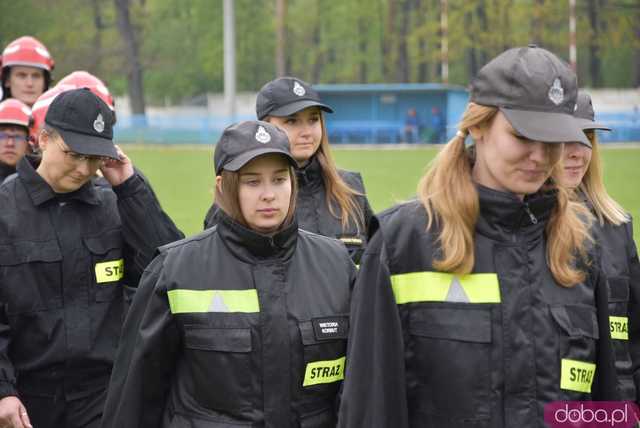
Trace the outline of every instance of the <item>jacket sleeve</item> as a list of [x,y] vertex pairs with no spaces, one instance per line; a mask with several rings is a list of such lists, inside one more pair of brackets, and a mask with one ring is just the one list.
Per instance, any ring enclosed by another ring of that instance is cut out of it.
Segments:
[[636,402],[640,404],[640,260],[633,236],[633,229],[632,222],[630,221],[626,224],[627,238],[630,246],[629,253],[629,287],[628,318],[629,327],[628,331],[629,335],[629,348],[632,365],[633,378],[636,390]]
[[595,295],[599,338],[597,343],[596,362],[597,367],[592,390],[593,399],[599,401],[616,401],[620,399],[617,384],[617,376],[615,364],[615,356],[610,331],[608,296],[608,285],[606,281],[606,277],[601,273],[600,269],[592,269],[590,272],[595,283]]
[[[11,339],[11,331],[6,312],[6,305],[0,303],[0,399],[9,396],[17,396],[15,369],[12,362],[9,357],[9,347]],[[0,280],[0,286],[2,285]]]
[[135,174],[120,185],[113,188],[118,198],[118,208],[122,221],[122,227],[128,258],[126,262],[127,285],[136,286],[142,273],[153,257],[157,247],[184,238],[182,233],[162,209],[150,186],[139,173]]
[[408,415],[406,397],[403,333],[397,307],[393,296],[385,247],[381,230],[374,237],[364,254],[352,296],[349,339],[347,350],[347,363],[343,393],[340,405],[338,426],[342,428],[371,427],[391,427],[404,428],[408,426]]
[[159,255],[145,271],[123,326],[122,335],[110,381],[103,417],[102,428],[155,428],[161,426],[175,366],[175,362],[180,348],[180,334],[170,310],[166,289],[162,283],[164,255]]

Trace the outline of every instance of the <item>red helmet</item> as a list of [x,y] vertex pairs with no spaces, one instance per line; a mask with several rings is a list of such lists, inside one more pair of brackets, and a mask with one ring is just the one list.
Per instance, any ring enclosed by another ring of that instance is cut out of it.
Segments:
[[102,99],[109,107],[113,112],[115,109],[114,100],[107,87],[100,79],[85,71],[75,71],[60,80],[57,86],[64,86],[69,85],[70,87],[66,90],[86,87],[90,89],[94,94]]
[[31,111],[27,105],[16,99],[8,99],[0,103],[0,125],[6,125],[8,124],[22,126],[29,130],[31,123]]
[[30,36],[23,36],[11,42],[4,50],[2,54],[2,68],[18,65],[34,67],[42,69],[50,73],[54,68],[55,63],[48,50],[40,41]]
[[63,87],[57,84],[56,86],[43,93],[36,101],[32,107],[32,115],[33,119],[31,128],[30,129],[30,135],[34,137],[36,144],[37,142],[38,134],[43,125],[46,114],[51,103],[57,95],[67,90],[75,89],[67,86]]

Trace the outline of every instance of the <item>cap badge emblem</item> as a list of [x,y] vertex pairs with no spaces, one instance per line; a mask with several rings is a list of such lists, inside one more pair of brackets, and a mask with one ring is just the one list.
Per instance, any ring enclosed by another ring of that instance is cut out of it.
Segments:
[[105,124],[102,115],[99,113],[93,124],[94,129],[99,133],[103,133]]
[[556,105],[558,105],[562,103],[564,99],[564,91],[561,85],[560,79],[556,78],[553,83],[553,84],[549,90],[548,95],[549,99]]
[[259,142],[263,144],[265,144],[271,141],[271,137],[269,133],[265,130],[263,126],[259,126],[257,131],[255,135],[255,139]]
[[300,97],[304,96],[306,93],[306,91],[302,85],[301,85],[296,81],[294,81],[293,91],[295,95],[296,95]]

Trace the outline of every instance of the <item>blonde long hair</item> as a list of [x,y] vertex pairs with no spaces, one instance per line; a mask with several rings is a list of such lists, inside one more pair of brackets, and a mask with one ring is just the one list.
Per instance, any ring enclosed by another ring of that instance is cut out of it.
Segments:
[[[437,240],[441,250],[441,256],[432,264],[438,270],[460,274],[467,274],[472,271],[475,261],[475,229],[480,209],[478,193],[472,179],[472,160],[469,152],[465,147],[465,138],[472,126],[484,127],[489,126],[498,111],[496,108],[469,103],[459,126],[459,132],[449,141],[432,162],[418,185],[417,193],[426,210],[428,219],[427,227],[431,228],[435,223],[439,228]],[[570,287],[585,280],[585,272],[577,268],[579,261],[586,261],[586,241],[590,239],[589,231],[591,215],[584,206],[571,200],[567,189],[557,186],[557,202],[545,231],[547,238],[546,255],[550,270],[555,280],[563,286]],[[552,177],[558,177],[562,170],[562,164],[558,163],[553,169]]]
[[609,222],[615,225],[619,225],[629,221],[629,217],[619,203],[614,200],[608,193],[604,185],[603,176],[603,170],[598,141],[594,130],[590,130],[585,132],[592,145],[591,152],[591,160],[586,172],[579,187],[580,191],[587,197],[592,206],[600,225],[604,225],[605,221]]

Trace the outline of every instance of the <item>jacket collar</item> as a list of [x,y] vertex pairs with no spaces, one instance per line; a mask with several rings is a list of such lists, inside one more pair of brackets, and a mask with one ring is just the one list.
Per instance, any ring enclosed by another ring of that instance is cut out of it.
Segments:
[[225,245],[236,258],[248,263],[281,261],[283,262],[289,260],[292,256],[297,243],[297,238],[298,226],[295,220],[289,225],[285,227],[272,236],[263,235],[239,224],[226,214],[223,210],[219,210],[220,221],[218,224],[218,231]]
[[[17,165],[17,172],[35,206],[41,205],[58,196],[44,179],[37,173],[32,164],[25,156]],[[99,205],[100,202],[92,181],[90,180],[77,190],[64,196],[69,199],[75,199],[93,205]]]
[[524,233],[525,237],[535,238],[540,236],[557,202],[557,190],[542,191],[526,196],[522,202],[515,194],[495,190],[476,184],[478,192],[480,205],[480,214],[476,228],[481,233],[488,236],[506,238],[505,234]]
[[2,162],[0,162],[0,183],[7,177],[11,175],[16,172],[16,168],[6,164]]
[[296,167],[296,175],[298,182],[302,187],[306,186],[322,184],[323,182],[322,168],[316,156],[312,156],[307,164],[301,167]]

